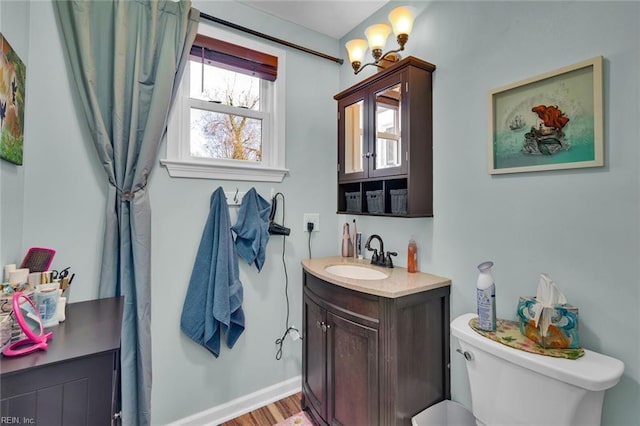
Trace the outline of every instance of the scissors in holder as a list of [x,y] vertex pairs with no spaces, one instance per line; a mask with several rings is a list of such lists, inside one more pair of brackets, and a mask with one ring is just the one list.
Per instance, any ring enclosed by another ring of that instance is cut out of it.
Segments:
[[55,280],[61,280],[64,278],[68,277],[70,267],[66,267],[60,271],[54,270],[51,271],[52,279]]

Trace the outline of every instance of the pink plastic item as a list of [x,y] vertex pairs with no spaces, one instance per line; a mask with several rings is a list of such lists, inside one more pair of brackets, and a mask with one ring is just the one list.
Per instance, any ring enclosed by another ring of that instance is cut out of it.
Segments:
[[41,272],[48,271],[53,259],[56,252],[54,249],[39,247],[31,247],[28,251],[24,258],[20,268],[28,268],[32,272]]
[[[46,350],[48,346],[47,341],[53,336],[53,332],[44,333],[42,324],[38,310],[32,300],[27,296],[21,292],[15,292],[12,298],[14,317],[27,337],[13,343],[4,349],[3,355],[8,356],[16,356],[28,354],[37,350]],[[23,314],[22,307],[22,303],[28,303],[31,308],[31,313],[36,317],[39,328],[39,333],[37,334],[32,330]]]

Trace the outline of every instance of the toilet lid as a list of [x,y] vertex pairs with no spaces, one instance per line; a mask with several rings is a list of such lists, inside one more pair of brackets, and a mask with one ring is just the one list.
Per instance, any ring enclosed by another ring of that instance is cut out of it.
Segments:
[[445,400],[432,406],[421,412],[412,418],[412,426],[444,425],[467,426],[475,426],[476,422],[472,413],[459,403],[449,400]]

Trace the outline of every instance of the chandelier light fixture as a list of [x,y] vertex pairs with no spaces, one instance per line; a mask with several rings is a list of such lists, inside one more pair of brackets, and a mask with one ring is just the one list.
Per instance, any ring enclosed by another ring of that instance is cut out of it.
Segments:
[[[367,39],[355,39],[348,41],[345,45],[351,63],[355,74],[357,74],[368,65],[374,65],[380,68],[383,68],[380,63],[384,60],[394,62],[400,58],[397,53],[403,50],[412,29],[414,18],[412,9],[406,6],[401,6],[394,9],[389,13],[388,17],[391,27],[385,23],[375,24],[368,27],[365,31],[365,35]],[[388,37],[392,30],[396,37],[399,48],[382,54]],[[371,51],[374,61],[366,64],[362,66],[367,48],[368,47]]]

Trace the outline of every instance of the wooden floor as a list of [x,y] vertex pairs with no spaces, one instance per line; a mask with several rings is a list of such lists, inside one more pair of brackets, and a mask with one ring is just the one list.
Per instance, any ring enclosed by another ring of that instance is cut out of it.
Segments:
[[274,425],[301,411],[301,393],[297,393],[287,398],[280,400],[241,416],[224,423],[220,426],[269,426]]

